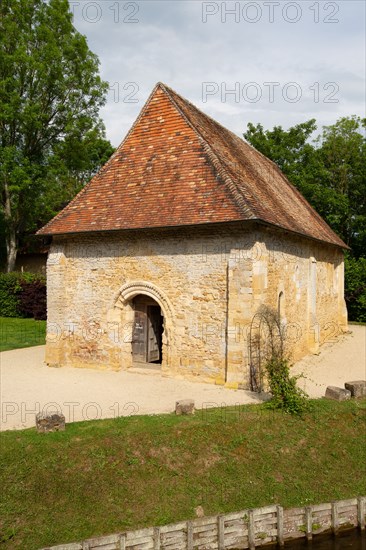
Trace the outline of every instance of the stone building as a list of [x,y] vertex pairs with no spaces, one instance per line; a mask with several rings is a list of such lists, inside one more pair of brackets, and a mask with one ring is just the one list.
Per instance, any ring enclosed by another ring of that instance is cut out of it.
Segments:
[[318,350],[319,343],[347,328],[347,314],[344,299],[343,243],[271,161],[166,86],[158,83],[126,137],[105,166],[65,208],[38,233],[53,238],[47,266],[48,290],[48,314],[46,360],[49,365],[125,369],[138,365],[157,368],[170,375],[247,388],[251,386],[251,365],[254,360],[253,343],[259,330],[258,313],[265,305],[277,311],[293,359]]

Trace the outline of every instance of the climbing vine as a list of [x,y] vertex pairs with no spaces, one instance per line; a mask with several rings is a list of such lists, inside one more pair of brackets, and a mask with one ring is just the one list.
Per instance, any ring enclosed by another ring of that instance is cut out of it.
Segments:
[[262,306],[253,319],[251,341],[250,345],[251,369],[256,373],[255,382],[258,391],[268,390],[272,396],[267,406],[274,409],[280,409],[291,414],[301,414],[310,406],[307,394],[297,386],[297,380],[302,376],[290,376],[290,352],[286,348],[286,332],[278,312],[266,306]]

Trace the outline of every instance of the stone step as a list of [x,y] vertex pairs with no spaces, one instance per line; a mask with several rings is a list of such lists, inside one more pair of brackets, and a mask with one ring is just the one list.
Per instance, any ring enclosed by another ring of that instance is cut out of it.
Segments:
[[138,366],[133,366],[129,368],[127,372],[146,375],[161,375],[161,365],[158,365],[146,363],[147,364],[142,364]]

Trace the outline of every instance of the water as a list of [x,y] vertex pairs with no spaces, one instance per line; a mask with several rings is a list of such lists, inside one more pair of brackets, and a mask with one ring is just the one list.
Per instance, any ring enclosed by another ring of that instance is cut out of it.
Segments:
[[341,533],[336,537],[328,536],[319,536],[314,538],[312,542],[308,542],[304,539],[300,539],[292,542],[285,545],[285,550],[299,550],[303,549],[312,550],[344,550],[348,549],[357,550],[366,550],[366,533],[364,530],[362,533],[358,530],[352,530]]

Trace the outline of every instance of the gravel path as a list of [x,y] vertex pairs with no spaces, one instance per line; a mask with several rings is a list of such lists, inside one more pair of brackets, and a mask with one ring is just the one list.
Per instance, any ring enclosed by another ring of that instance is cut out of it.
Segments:
[[[141,374],[133,372],[100,371],[91,369],[59,368],[49,368],[43,363],[44,346],[2,352],[0,356],[0,368],[1,430],[26,428],[34,425],[36,412],[60,408],[65,415],[66,422],[100,418],[112,418],[116,416],[136,414],[150,414],[173,412],[176,400],[188,398],[194,399],[197,408],[204,409],[215,406],[224,406],[259,402],[257,394],[240,390],[236,391],[218,386],[163,377],[159,374]],[[319,355],[307,356],[293,367],[293,373],[304,373],[306,377],[299,382],[312,398],[323,396],[327,385],[343,386],[344,382],[351,380],[366,379],[366,327],[362,326],[350,325],[350,333],[339,338],[336,342],[323,345]]]
[[237,391],[219,386],[164,377],[159,374],[140,374],[133,372],[69,368],[49,368],[43,363],[44,353],[44,346],[7,351],[0,354],[1,412],[0,430],[19,429],[34,426],[36,412],[60,408],[65,416],[66,422],[138,414],[168,413],[174,411],[176,400],[188,398],[194,399],[198,409],[249,403],[255,403],[259,401],[257,394],[241,390]]
[[336,341],[327,343],[321,346],[319,355],[308,355],[294,365],[292,372],[295,374],[304,374],[305,378],[299,380],[298,384],[308,393],[310,397],[316,398],[324,396],[327,385],[344,387],[344,382],[358,380],[366,380],[366,326],[356,325],[349,325],[349,333],[338,337]]

